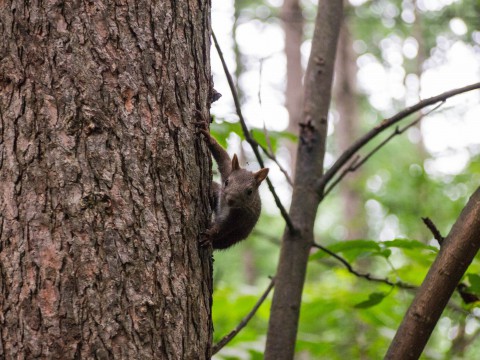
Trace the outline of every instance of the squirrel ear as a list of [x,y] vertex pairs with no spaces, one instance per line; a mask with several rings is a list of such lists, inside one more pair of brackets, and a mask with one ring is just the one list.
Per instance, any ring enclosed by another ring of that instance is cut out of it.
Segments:
[[269,170],[269,168],[263,168],[257,172],[253,174],[257,184],[257,186],[260,185],[263,180],[267,177]]
[[239,170],[240,168],[238,158],[236,154],[234,154],[232,161],[232,171]]

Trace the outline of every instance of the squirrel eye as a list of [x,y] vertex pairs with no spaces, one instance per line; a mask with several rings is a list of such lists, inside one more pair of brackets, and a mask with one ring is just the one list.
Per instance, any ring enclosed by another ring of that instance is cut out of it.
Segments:
[[228,187],[229,182],[228,178],[227,181],[226,179],[224,184],[226,188],[227,185]]
[[247,194],[250,195],[253,193],[253,189],[249,188],[248,190],[247,188]]

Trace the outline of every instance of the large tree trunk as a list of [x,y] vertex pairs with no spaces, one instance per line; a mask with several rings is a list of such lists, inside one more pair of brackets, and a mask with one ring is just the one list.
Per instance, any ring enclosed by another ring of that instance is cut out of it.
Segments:
[[319,0],[318,10],[312,44],[312,48],[306,73],[303,118],[300,124],[300,137],[297,155],[297,160],[290,215],[295,231],[285,230],[283,238],[274,291],[268,329],[265,360],[293,359],[304,282],[308,257],[313,241],[313,228],[318,206],[321,196],[316,189],[316,185],[323,173],[323,164],[328,121],[327,119],[330,102],[336,47],[343,11],[342,0]]
[[97,1],[41,2],[5,1],[0,6],[0,197],[0,359],[34,358],[57,359],[123,358],[128,359],[196,359],[209,357],[212,331],[210,316],[211,275],[208,251],[198,251],[198,232],[208,224],[209,154],[196,136],[193,116],[196,107],[205,113],[209,104],[210,70],[209,50],[210,6],[208,1],[189,2],[185,1],[152,3],[145,1],[118,3]]

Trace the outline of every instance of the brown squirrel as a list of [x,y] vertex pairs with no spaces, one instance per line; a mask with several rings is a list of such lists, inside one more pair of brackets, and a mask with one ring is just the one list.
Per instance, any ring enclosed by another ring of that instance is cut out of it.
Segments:
[[214,220],[209,228],[202,235],[200,242],[201,246],[205,246],[211,243],[214,249],[225,249],[247,238],[258,220],[261,212],[261,202],[258,187],[267,176],[269,169],[264,168],[254,173],[241,168],[236,155],[231,159],[226,151],[210,134],[206,129],[206,123],[198,123],[202,128],[198,131],[204,135],[205,141],[217,164],[221,177],[222,185],[216,182],[212,182],[214,215]]

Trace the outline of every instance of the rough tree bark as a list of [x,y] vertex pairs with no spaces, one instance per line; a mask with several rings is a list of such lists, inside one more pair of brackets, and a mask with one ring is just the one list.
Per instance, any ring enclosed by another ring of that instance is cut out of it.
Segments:
[[200,359],[209,357],[212,331],[210,312],[211,278],[209,253],[198,248],[197,235],[208,219],[209,154],[195,133],[195,108],[205,112],[209,104],[210,85],[210,1],[152,2],[148,1],[126,2],[80,1],[28,2],[14,0],[0,2],[0,359],[46,358],[50,359]]
[[331,96],[331,90],[337,41],[343,12],[343,0],[319,0],[318,10],[312,44],[311,52],[305,78],[305,91],[303,113],[303,118],[300,124],[300,136],[297,155],[297,160],[290,215],[296,231],[285,231],[282,243],[268,330],[265,359],[293,359],[302,294],[308,257],[313,240],[313,228],[320,196],[316,190],[316,183],[323,173],[323,163],[325,152],[325,143],[328,123],[327,119]]
[[480,188],[473,194],[446,238],[443,242],[439,253],[417,293],[404,318],[388,350],[385,359],[396,360],[418,359],[422,352],[436,324],[455,289],[470,264],[480,248]]

